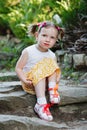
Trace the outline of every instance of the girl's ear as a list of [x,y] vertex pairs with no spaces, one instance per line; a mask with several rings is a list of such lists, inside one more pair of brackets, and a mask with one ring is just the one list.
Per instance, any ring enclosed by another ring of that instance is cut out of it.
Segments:
[[35,37],[37,40],[38,36],[38,32],[35,32]]

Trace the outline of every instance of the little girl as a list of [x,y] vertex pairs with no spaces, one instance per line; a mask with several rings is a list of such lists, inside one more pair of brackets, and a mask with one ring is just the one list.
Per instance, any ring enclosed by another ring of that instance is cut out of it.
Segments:
[[18,76],[22,83],[22,86],[25,91],[32,94],[36,94],[37,102],[35,105],[34,109],[35,111],[41,119],[49,121],[53,121],[53,117],[49,109],[50,105],[48,103],[47,105],[46,95],[45,97],[46,87],[49,92],[49,96],[50,104],[58,104],[60,101],[60,97],[58,91],[58,85],[60,78],[61,72],[59,67],[56,61],[56,57],[54,53],[50,50],[55,44],[58,39],[58,36],[61,31],[62,33],[62,29],[57,26],[52,22],[47,21],[39,24],[33,25],[30,27],[29,28],[29,33],[33,34],[36,38],[36,44],[32,45],[28,47],[23,50],[21,55],[16,65],[16,69],[15,69]]

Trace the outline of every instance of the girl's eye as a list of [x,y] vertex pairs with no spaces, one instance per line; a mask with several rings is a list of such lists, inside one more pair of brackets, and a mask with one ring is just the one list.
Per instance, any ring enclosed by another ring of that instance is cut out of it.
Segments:
[[51,39],[55,39],[56,38],[52,36]]
[[46,35],[44,34],[41,36],[46,37]]

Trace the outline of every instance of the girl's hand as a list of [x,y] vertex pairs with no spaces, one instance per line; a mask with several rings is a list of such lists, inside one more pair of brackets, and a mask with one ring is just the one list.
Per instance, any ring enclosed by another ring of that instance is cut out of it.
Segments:
[[27,86],[31,86],[33,84],[31,80],[27,79],[26,78],[24,82]]

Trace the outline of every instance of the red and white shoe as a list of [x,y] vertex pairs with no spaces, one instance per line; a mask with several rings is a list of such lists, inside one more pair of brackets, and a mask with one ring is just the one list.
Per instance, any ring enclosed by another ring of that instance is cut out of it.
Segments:
[[53,88],[51,88],[47,89],[51,92],[49,92],[50,96],[50,102],[53,104],[59,104],[60,102],[60,96],[58,92],[58,84],[55,84],[57,85]]
[[34,108],[35,111],[41,119],[48,121],[52,121],[53,119],[53,117],[50,112],[49,107],[52,105],[48,104],[45,104],[41,105],[37,103],[36,104]]

